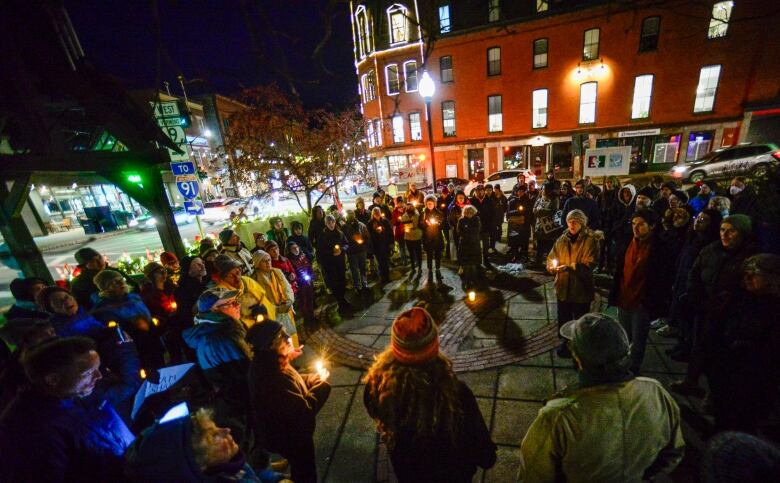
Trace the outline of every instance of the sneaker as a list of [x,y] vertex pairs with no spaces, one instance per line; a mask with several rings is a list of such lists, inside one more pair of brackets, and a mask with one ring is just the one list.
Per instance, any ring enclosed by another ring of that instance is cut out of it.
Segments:
[[670,390],[681,395],[694,397],[698,398],[702,398],[705,394],[705,390],[699,386],[691,383],[685,380],[675,381],[669,385]]
[[680,331],[678,328],[670,325],[666,325],[657,330],[656,332],[659,336],[667,338],[675,338],[679,335]]
[[655,320],[650,323],[650,328],[654,330],[657,330],[667,325],[667,323],[665,319],[664,318],[660,318]]

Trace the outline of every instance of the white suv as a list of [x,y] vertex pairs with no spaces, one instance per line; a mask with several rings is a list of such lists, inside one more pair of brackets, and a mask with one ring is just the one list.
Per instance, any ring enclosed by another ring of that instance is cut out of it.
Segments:
[[668,173],[674,178],[695,183],[701,180],[726,177],[742,174],[751,174],[758,177],[763,176],[770,165],[780,161],[780,151],[775,144],[744,144],[738,146],[712,151],[701,158],[688,164],[675,166]]
[[[503,192],[508,196],[514,186],[517,182],[517,176],[520,174],[524,174],[526,183],[530,181],[536,181],[536,175],[530,169],[510,169],[499,171],[490,175],[482,184],[499,184]],[[472,180],[463,188],[467,196],[473,196],[473,191],[480,183],[476,181]]]

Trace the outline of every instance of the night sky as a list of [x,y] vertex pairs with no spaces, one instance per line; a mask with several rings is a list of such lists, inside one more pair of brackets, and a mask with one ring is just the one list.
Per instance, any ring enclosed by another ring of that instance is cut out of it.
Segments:
[[[357,99],[348,4],[323,0],[170,0],[125,2],[100,0],[66,0],[65,4],[88,59],[118,79],[129,89],[163,87],[162,80],[170,81],[172,94],[181,95],[181,90],[175,76],[180,73],[190,82],[187,86],[188,96],[212,92],[237,96],[243,88],[274,81],[287,90],[297,90],[307,106],[344,108],[357,103]],[[156,40],[153,3],[157,3],[160,21],[161,67],[157,74],[158,44]],[[331,18],[332,33],[317,59],[312,54],[324,35],[326,22],[322,16]],[[327,3],[340,3],[329,15],[327,11]]]

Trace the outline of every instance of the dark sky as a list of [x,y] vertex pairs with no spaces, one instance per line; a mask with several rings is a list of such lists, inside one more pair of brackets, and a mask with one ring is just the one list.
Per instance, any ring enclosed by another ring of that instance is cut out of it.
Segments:
[[[153,88],[158,78],[162,90],[162,81],[169,80],[173,94],[180,95],[181,89],[176,79],[178,73],[195,80],[187,86],[188,95],[210,92],[235,95],[243,88],[275,81],[287,90],[296,89],[305,103],[312,107],[345,107],[357,102],[348,6],[343,2],[327,16],[327,0],[157,0],[118,1],[94,0],[66,0],[65,4],[88,59],[122,81],[127,88]],[[323,15],[331,18],[332,32],[318,59],[313,58],[315,47],[323,38],[326,22]],[[155,33],[154,2],[159,13],[162,61],[159,75],[157,71],[158,44]]]

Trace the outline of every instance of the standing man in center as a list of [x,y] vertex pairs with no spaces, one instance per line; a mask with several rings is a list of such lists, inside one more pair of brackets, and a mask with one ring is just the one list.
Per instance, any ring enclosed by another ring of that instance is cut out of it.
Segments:
[[471,199],[471,205],[477,208],[481,224],[480,239],[482,247],[482,253],[483,265],[488,269],[492,268],[489,259],[490,239],[494,230],[493,213],[493,204],[491,199],[486,196],[484,185],[481,184],[476,187],[474,196]]

